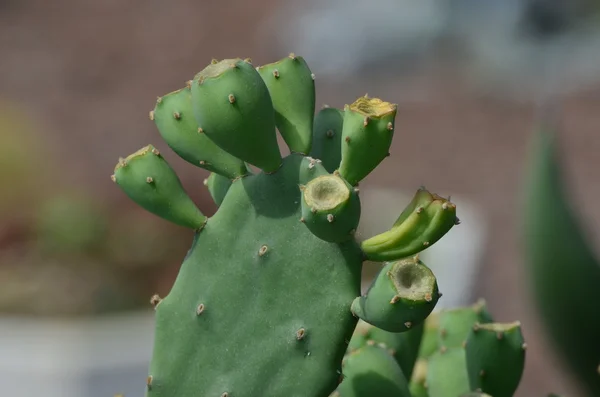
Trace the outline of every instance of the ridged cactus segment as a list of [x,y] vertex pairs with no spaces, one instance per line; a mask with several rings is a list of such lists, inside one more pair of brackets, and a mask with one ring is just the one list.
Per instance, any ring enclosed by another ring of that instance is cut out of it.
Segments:
[[411,397],[408,387],[408,383],[402,371],[392,356],[384,349],[375,345],[367,345],[349,354],[344,358],[342,366],[343,381],[338,387],[337,391],[333,393],[332,397],[370,397],[374,396],[383,397]]
[[352,304],[352,310],[354,314],[366,322],[389,332],[404,332],[422,323],[435,307],[440,296],[436,278],[430,269],[416,257],[403,259],[395,262],[387,263],[376,277],[366,294],[355,299]]
[[274,63],[257,67],[258,71],[268,88],[273,104],[276,125],[284,140],[292,152],[308,155],[311,149],[313,134],[313,125],[315,109],[315,89],[314,76],[303,57],[291,54],[289,56]]
[[311,156],[322,160],[324,166],[328,172],[332,173],[340,167],[341,157],[342,133],[344,118],[344,112],[340,109],[329,107],[323,107],[316,115],[314,121],[313,135]]
[[193,112],[190,88],[186,87],[158,98],[154,110],[150,113],[150,117],[154,122],[161,136],[171,149],[182,158],[191,164],[233,179],[248,172],[243,161],[233,156],[219,147],[200,130]]
[[600,309],[593,294],[600,284],[600,262],[597,256],[597,248],[592,243],[581,212],[573,201],[573,193],[566,180],[564,161],[560,146],[559,133],[553,125],[543,125],[534,135],[530,162],[525,185],[525,198],[521,216],[524,241],[525,263],[531,294],[550,341],[555,346],[560,357],[585,389],[585,395],[600,397]]
[[148,145],[118,162],[112,176],[113,181],[124,191],[129,198],[148,211],[178,225],[195,229],[203,227],[207,219],[196,206],[184,189],[179,178],[175,172],[154,146]]
[[313,397],[326,396],[338,386],[342,359],[356,322],[349,309],[350,302],[360,291],[362,257],[358,245],[353,241],[337,244],[328,243],[314,236],[299,220],[301,213],[299,184],[307,184],[311,176],[303,172],[310,160],[300,155],[291,155],[285,159],[280,169],[273,174],[257,173],[234,181],[218,210],[196,236],[192,247],[171,290],[156,308],[156,327],[154,350],[149,373],[153,378],[153,388],[147,392],[148,397],[195,396],[199,394],[218,397],[225,393],[232,397]]
[[403,211],[390,230],[370,238],[362,242],[361,247],[367,258],[373,261],[385,261],[394,260],[416,254],[436,243],[459,222],[456,213],[456,205],[448,200],[436,194],[432,194],[424,188],[419,188],[413,199]]
[[440,312],[439,319],[438,342],[440,346],[448,348],[463,346],[474,325],[478,323],[482,324],[494,322],[487,309],[485,300],[480,299],[472,305],[465,307],[458,307],[450,309],[446,309]]
[[466,369],[466,358],[465,349],[462,347],[447,348],[443,347],[429,358],[427,366],[427,374],[426,381],[428,397],[450,397],[459,396],[471,391],[468,376]]
[[373,171],[389,153],[394,133],[394,126],[397,109],[397,105],[382,100],[378,98],[370,98],[366,96],[358,98],[353,104],[344,106],[344,118],[342,134],[342,149],[341,162],[339,168],[340,174],[353,186],[357,184]]
[[238,158],[267,172],[273,172],[278,169],[282,161],[277,140],[273,105],[268,89],[260,75],[250,63],[238,58],[236,59],[226,59],[209,65],[195,76],[191,86],[192,102],[195,118],[201,131],[223,149]]
[[466,346],[466,366],[470,382],[471,390],[480,390],[496,397],[512,397],[516,391],[521,380],[524,368],[526,347],[519,322],[505,324],[501,323],[476,324],[468,336]]
[[359,223],[361,208],[357,189],[352,188],[347,182],[337,175],[321,175],[311,180],[308,184],[299,186],[302,193],[302,216],[301,220],[314,235],[328,242],[340,242],[351,239]]
[[209,177],[204,180],[204,184],[207,188],[214,202],[218,206],[220,206],[232,183],[232,180],[216,173],[212,172]]

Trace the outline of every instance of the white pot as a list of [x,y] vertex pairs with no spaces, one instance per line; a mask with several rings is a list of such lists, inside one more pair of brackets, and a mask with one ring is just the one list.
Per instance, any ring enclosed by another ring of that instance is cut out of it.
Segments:
[[127,397],[143,396],[154,337],[154,311],[145,311],[124,314],[65,320],[0,316],[0,382],[2,396],[29,397],[110,397],[121,392]]
[[[452,196],[452,202],[457,205],[457,215],[461,221],[460,225],[454,227],[441,239],[433,245],[420,253],[419,257],[435,273],[439,288],[443,295],[436,306],[436,310],[453,307],[468,305],[478,298],[472,292],[476,281],[478,270],[482,263],[484,246],[486,239],[486,231],[485,222],[480,211],[474,203],[463,197],[457,197]],[[370,186],[360,191],[362,209],[361,220],[358,230],[358,239],[363,240],[385,231],[389,229],[405,207],[412,199],[415,191],[406,192],[399,189]],[[363,282],[363,289],[367,288],[371,281],[367,278]]]

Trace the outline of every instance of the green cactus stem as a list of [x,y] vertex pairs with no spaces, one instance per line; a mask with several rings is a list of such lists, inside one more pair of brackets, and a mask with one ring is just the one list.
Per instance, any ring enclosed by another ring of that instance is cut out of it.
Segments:
[[314,75],[303,58],[292,53],[287,57],[273,63],[256,67],[268,88],[273,104],[276,125],[283,138],[292,152],[308,155],[312,147],[313,129],[313,121],[315,110],[315,90]]
[[466,369],[466,356],[464,346],[450,348],[442,347],[428,359],[427,374],[426,380],[428,397],[442,397],[459,396],[471,391],[468,376]]
[[429,192],[423,188],[419,188],[413,199],[401,214],[390,230],[370,238],[362,242],[361,247],[367,258],[373,261],[386,261],[400,259],[417,253],[433,245],[456,225],[458,221],[456,214],[456,206],[448,200]]
[[330,242],[341,242],[350,239],[358,226],[361,212],[360,202],[357,189],[352,188],[347,182],[337,175],[326,174],[312,179],[308,184],[299,186],[302,192],[302,216],[301,220],[313,234],[323,240]]
[[282,160],[276,136],[275,115],[269,91],[261,76],[249,62],[237,58],[219,61],[209,65],[195,76],[191,83],[192,105],[198,128],[220,147],[234,156],[267,172],[274,172],[280,167]]
[[439,349],[438,337],[439,327],[439,311],[437,312],[432,312],[427,318],[424,322],[424,327],[423,334],[419,350],[418,357],[426,359]]
[[233,156],[219,147],[200,130],[193,112],[190,87],[185,87],[158,98],[155,107],[150,113],[150,119],[154,121],[161,136],[171,149],[183,159],[192,164],[212,172],[215,172],[229,179],[233,179],[248,173],[246,166],[243,161]]
[[339,173],[353,186],[357,184],[369,174],[388,156],[393,137],[397,105],[383,101],[378,98],[369,98],[366,96],[358,98],[353,104],[344,106],[344,119],[342,133],[342,152]]
[[148,145],[118,162],[111,178],[133,201],[148,211],[178,225],[195,229],[200,229],[205,223],[207,218],[200,211],[185,191],[180,180],[175,172],[154,146]]
[[204,180],[204,185],[207,187],[212,198],[217,207],[220,206],[226,195],[232,183],[230,179],[216,173],[212,172],[209,177]]
[[342,367],[343,375],[343,380],[332,397],[370,397],[374,396],[383,397],[411,397],[407,381],[401,369],[392,356],[384,349],[375,345],[366,345],[347,355],[344,359]]
[[459,307],[442,310],[439,315],[438,342],[439,346],[449,348],[463,346],[474,325],[478,323],[491,323],[493,320],[487,309],[486,300],[480,299],[472,305],[465,307]]
[[412,397],[428,397],[426,378],[427,378],[427,369],[428,367],[427,360],[423,359],[419,359],[415,362],[415,366],[409,384],[409,388]]
[[342,131],[344,119],[344,112],[340,109],[329,107],[324,107],[316,115],[314,121],[313,145],[310,155],[315,158],[321,159],[325,168],[328,172],[333,173],[340,166],[341,158],[342,136]]
[[475,324],[472,329],[466,341],[466,364],[471,390],[480,390],[496,397],[512,397],[518,388],[524,368],[526,347],[521,330],[520,322],[500,323]]
[[355,299],[352,304],[352,310],[354,314],[366,322],[389,332],[404,332],[422,323],[433,310],[440,296],[436,279],[431,270],[415,256],[386,264],[379,273],[366,294]]

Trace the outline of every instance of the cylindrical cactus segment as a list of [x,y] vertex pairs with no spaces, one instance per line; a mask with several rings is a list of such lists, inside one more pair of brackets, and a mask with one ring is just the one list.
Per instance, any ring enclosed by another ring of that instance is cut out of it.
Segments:
[[379,273],[366,294],[355,299],[351,307],[353,313],[366,322],[389,332],[404,332],[422,323],[435,307],[440,296],[436,278],[432,271],[416,257],[412,257],[393,262],[387,263]]
[[284,140],[292,152],[308,155],[311,149],[313,132],[313,122],[315,110],[315,89],[314,76],[303,58],[291,53],[289,56],[274,63],[257,67],[257,70],[262,77],[269,91],[273,104],[276,125]]
[[219,174],[231,179],[247,174],[247,169],[244,162],[224,150],[207,137],[199,128],[193,111],[190,88],[186,87],[158,98],[154,110],[150,112],[150,118],[154,121],[161,136],[172,150],[183,159],[194,165]]
[[408,387],[408,382],[394,358],[384,349],[375,345],[366,345],[353,352],[346,355],[342,363],[343,380],[336,390],[338,397],[370,397],[374,396],[383,397],[411,397]]
[[316,177],[304,185],[299,185],[302,192],[302,216],[301,220],[314,235],[325,241],[332,242],[341,242],[352,238],[360,219],[361,207],[357,189],[352,188],[346,181],[337,175],[328,174]]
[[204,184],[208,189],[211,196],[214,202],[218,206],[220,206],[232,183],[231,180],[223,176],[213,172],[209,176],[208,178],[204,180]]
[[471,391],[466,368],[466,356],[464,347],[448,348],[442,347],[429,358],[427,366],[427,375],[426,380],[428,397],[440,397],[459,396]]
[[439,315],[438,342],[440,346],[448,348],[462,346],[465,342],[473,326],[477,323],[490,323],[494,321],[487,310],[485,300],[480,299],[472,305],[465,307],[459,307],[443,310]]
[[219,146],[234,156],[267,172],[274,172],[280,167],[282,159],[277,140],[273,105],[268,89],[260,75],[249,62],[236,58],[212,63],[196,75],[191,83],[192,105],[198,128]]
[[511,323],[499,323],[475,324],[472,329],[467,339],[466,346],[466,364],[471,390],[480,390],[496,397],[512,397],[518,387],[522,377],[525,362],[526,348],[519,321]]
[[419,358],[427,359],[430,356],[439,348],[438,338],[439,322],[439,311],[433,312],[428,316],[424,322],[424,328],[423,335],[420,346],[419,351]]
[[358,98],[353,104],[344,106],[344,119],[342,133],[342,140],[341,162],[339,168],[340,174],[353,186],[357,184],[375,169],[388,154],[394,133],[394,126],[397,109],[397,105],[375,98],[370,98],[366,96]]
[[332,173],[340,167],[341,157],[342,132],[344,117],[344,112],[338,108],[325,107],[318,112],[314,119],[313,138],[312,145],[311,156],[322,160],[324,166],[328,172]]
[[412,397],[428,397],[426,380],[427,372],[427,367],[428,365],[426,359],[418,359],[415,364],[409,384],[409,387]]
[[416,254],[431,246],[446,234],[458,221],[456,214],[456,205],[439,195],[430,193],[426,189],[420,188],[411,202],[402,213],[390,230],[361,242],[361,247],[367,258],[373,261],[385,261],[394,260]]
[[171,167],[154,146],[148,145],[118,162],[111,178],[126,194],[131,199],[148,211],[178,225],[195,229],[203,227],[207,219],[196,206],[184,189],[179,178]]

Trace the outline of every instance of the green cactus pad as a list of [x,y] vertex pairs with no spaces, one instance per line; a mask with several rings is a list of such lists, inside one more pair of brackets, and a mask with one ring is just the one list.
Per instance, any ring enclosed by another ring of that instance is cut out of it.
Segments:
[[408,382],[404,376],[400,368],[394,359],[386,350],[374,345],[367,345],[347,355],[344,359],[342,367],[343,379],[333,396],[346,397],[370,397],[374,396],[383,397],[411,397],[408,387]]
[[267,172],[273,172],[278,169],[282,161],[277,140],[273,105],[268,89],[260,75],[250,63],[238,58],[236,59],[226,59],[209,65],[195,76],[191,86],[192,101],[195,118],[201,131],[223,149],[238,158]]
[[449,348],[463,346],[474,325],[478,323],[491,323],[493,320],[487,309],[485,300],[479,299],[475,304],[465,307],[459,307],[450,309],[446,309],[440,312],[439,317],[438,340],[439,346]]
[[373,282],[366,294],[355,299],[352,304],[352,310],[354,314],[366,322],[389,332],[404,332],[422,323],[435,307],[439,298],[439,292],[436,278],[430,269],[415,256],[386,264]]
[[225,177],[216,173],[212,172],[209,177],[204,180],[204,184],[208,189],[211,196],[214,202],[218,206],[220,206],[233,181]]
[[155,147],[148,145],[118,162],[111,178],[127,195],[131,199],[148,211],[181,226],[197,229],[202,228],[207,219],[200,211],[185,191],[178,176]]
[[388,155],[394,133],[394,127],[397,105],[389,103],[377,98],[369,98],[365,96],[358,98],[353,104],[344,106],[344,119],[342,133],[342,152],[339,172],[350,184],[356,185],[375,169]]
[[311,156],[322,160],[324,166],[328,172],[332,173],[340,167],[341,157],[342,133],[344,118],[344,112],[338,108],[325,107],[318,112],[314,119],[313,144],[311,152]]
[[259,173],[235,180],[216,213],[198,234],[172,289],[156,308],[157,324],[153,357],[150,368],[153,383],[148,392],[149,397],[193,396],[199,394],[221,396],[224,392],[233,397],[326,396],[337,387],[339,366],[357,320],[351,315],[350,303],[359,291],[362,259],[357,245],[353,240],[343,244],[331,244],[318,239],[299,220],[301,212],[298,185],[310,182],[298,176],[308,160],[298,154],[286,157],[281,168],[274,174]]
[[353,188],[347,182],[337,175],[328,174],[312,179],[308,184],[299,186],[302,193],[302,216],[301,220],[314,235],[327,242],[341,242],[352,238],[359,223],[361,210],[358,190]]
[[309,154],[312,144],[315,107],[315,89],[314,76],[303,58],[290,53],[288,57],[271,64],[259,66],[257,70],[268,88],[273,104],[276,125],[284,140],[292,152],[305,154]]
[[247,174],[247,170],[243,161],[233,156],[219,147],[210,139],[200,131],[193,112],[190,88],[186,87],[158,98],[154,110],[150,112],[150,118],[154,121],[161,136],[173,151],[186,161],[194,165],[219,174],[231,179]]
[[438,337],[439,327],[439,311],[430,314],[424,322],[424,328],[418,355],[419,358],[427,358],[439,349]]
[[390,230],[370,238],[362,242],[361,247],[367,258],[373,261],[385,261],[394,260],[416,254],[433,245],[458,223],[456,215],[456,205],[436,194],[432,194],[422,187],[417,192],[411,202],[403,211]]
[[566,366],[582,385],[587,396],[600,396],[600,374],[598,370],[600,362],[600,308],[595,297],[595,292],[600,284],[600,262],[597,256],[597,247],[593,245],[581,211],[572,200],[573,193],[567,182],[561,150],[558,131],[552,126],[543,126],[534,136],[525,187],[525,200],[521,215],[525,255],[525,268],[532,296],[548,337]]
[[427,368],[427,379],[426,377],[427,390],[429,397],[448,397],[459,396],[471,391],[468,376],[466,369],[466,356],[464,347],[456,347],[447,349],[443,347],[429,358]]
[[427,372],[428,365],[426,359],[419,359],[415,362],[415,366],[409,383],[409,387],[412,397],[428,397],[427,386],[426,382]]
[[476,324],[472,329],[467,339],[466,348],[466,364],[471,390],[480,390],[490,394],[495,397],[512,397],[516,391],[521,380],[524,368],[526,347],[521,330],[520,322],[506,324],[496,323]]

